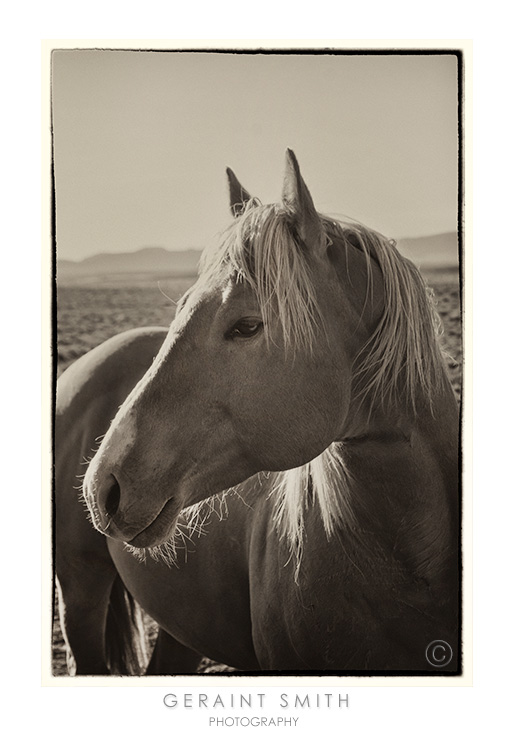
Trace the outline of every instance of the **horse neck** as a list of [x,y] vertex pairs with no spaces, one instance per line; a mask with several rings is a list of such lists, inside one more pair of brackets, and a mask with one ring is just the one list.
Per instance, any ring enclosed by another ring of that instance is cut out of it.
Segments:
[[431,586],[448,588],[448,572],[454,577],[457,565],[455,559],[458,543],[459,485],[458,481],[459,441],[458,408],[450,384],[445,381],[437,396],[419,406],[416,416],[409,416],[407,404],[402,410],[376,412],[374,417],[361,418],[361,428],[355,427],[342,440],[345,462],[354,486],[352,505],[362,529],[369,530],[376,535],[380,547],[394,551],[415,574],[430,582]]
[[367,405],[366,401],[353,401],[350,407],[341,441],[344,445],[345,451],[357,453],[373,450],[375,459],[386,461],[390,458],[392,449],[403,449],[410,458],[418,445],[428,456],[418,460],[417,464],[422,479],[427,470],[446,470],[445,465],[452,464],[450,470],[453,476],[458,459],[459,437],[459,418],[457,401],[448,378],[444,375],[438,390],[430,399],[421,393],[417,396],[416,410],[413,411],[410,400],[381,405]]

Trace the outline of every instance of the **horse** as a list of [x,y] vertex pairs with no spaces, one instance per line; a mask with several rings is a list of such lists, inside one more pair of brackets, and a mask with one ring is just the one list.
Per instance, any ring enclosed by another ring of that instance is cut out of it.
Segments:
[[[428,288],[415,266],[399,253],[394,242],[359,223],[318,213],[293,152],[288,149],[281,202],[265,205],[250,194],[227,168],[232,220],[215,245],[204,250],[196,283],[182,296],[169,329],[141,328],[118,334],[73,363],[58,379],[55,412],[55,561],[61,626],[66,643],[70,675],[176,675],[196,673],[203,656],[240,671],[257,674],[458,674],[460,669],[459,411],[440,348],[437,314]],[[150,655],[141,641],[140,608],[158,625],[157,641]],[[426,652],[433,641],[444,642],[451,651],[440,667]]]

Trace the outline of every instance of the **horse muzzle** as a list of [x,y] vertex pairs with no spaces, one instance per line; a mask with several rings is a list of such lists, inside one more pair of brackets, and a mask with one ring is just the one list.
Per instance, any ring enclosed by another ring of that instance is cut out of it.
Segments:
[[90,512],[94,526],[98,531],[111,538],[140,548],[159,545],[170,537],[175,527],[181,507],[176,499],[170,498],[153,511],[141,510],[141,501],[136,499],[131,500],[114,474],[110,473],[100,475],[96,472],[87,472],[83,488],[84,498]]

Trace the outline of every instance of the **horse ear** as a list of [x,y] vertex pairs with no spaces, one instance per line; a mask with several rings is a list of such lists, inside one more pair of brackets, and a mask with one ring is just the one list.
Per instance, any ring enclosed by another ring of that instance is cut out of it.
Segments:
[[252,199],[251,195],[244,188],[240,183],[232,170],[227,166],[226,172],[228,177],[230,201],[230,206],[234,217],[239,217],[243,212],[247,203]]
[[286,149],[286,165],[282,197],[283,204],[286,209],[293,217],[298,234],[306,246],[320,248],[322,236],[322,226],[309,191],[301,175],[299,166],[295,155],[292,150]]

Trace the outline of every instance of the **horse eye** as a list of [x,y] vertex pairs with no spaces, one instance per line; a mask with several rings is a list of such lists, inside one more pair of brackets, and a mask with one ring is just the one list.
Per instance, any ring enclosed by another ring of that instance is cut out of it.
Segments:
[[262,321],[260,319],[244,318],[238,321],[231,329],[228,333],[228,337],[232,339],[239,337],[240,338],[249,338],[255,336],[261,329],[263,325]]

